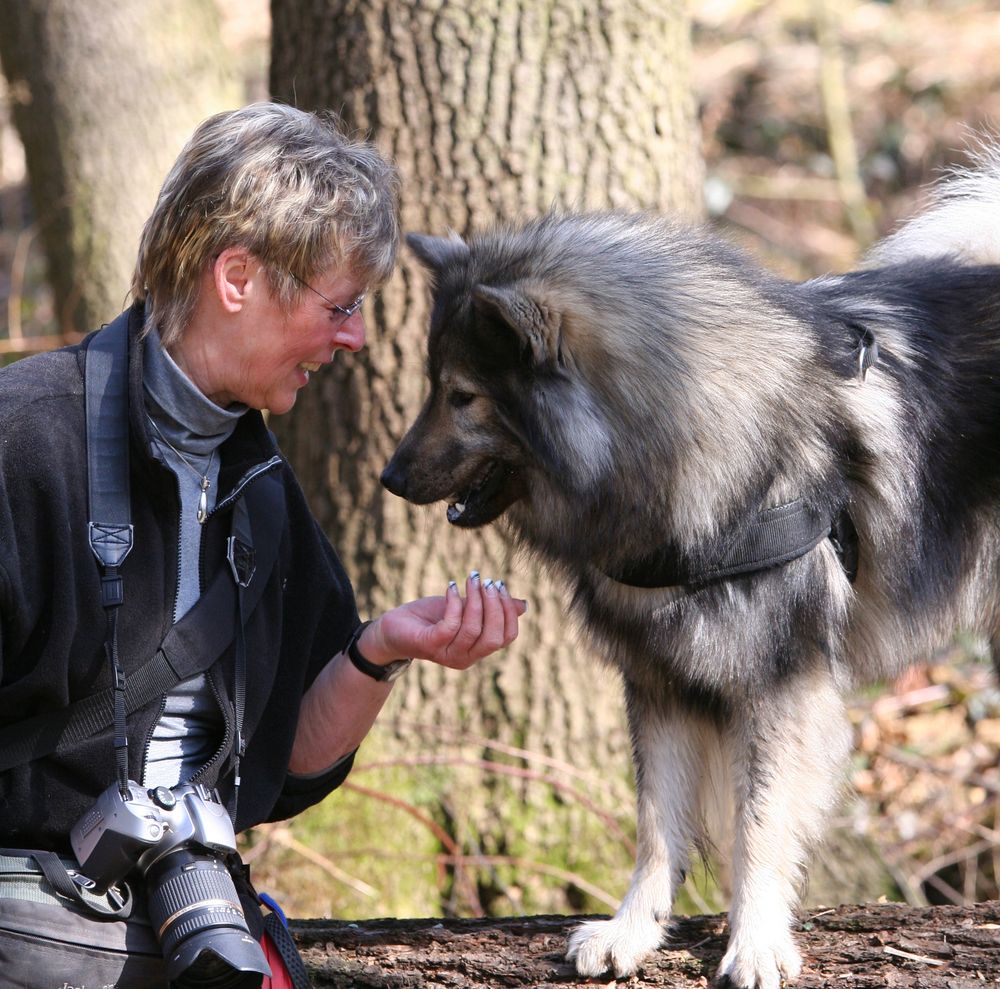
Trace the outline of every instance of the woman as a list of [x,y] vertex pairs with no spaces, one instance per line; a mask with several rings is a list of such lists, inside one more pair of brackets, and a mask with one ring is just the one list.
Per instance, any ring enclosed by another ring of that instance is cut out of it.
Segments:
[[[356,750],[412,657],[463,670],[513,640],[524,606],[502,584],[469,576],[462,593],[453,581],[442,595],[413,601],[361,625],[348,579],[264,423],[260,410],[284,414],[314,373],[343,350],[357,352],[366,342],[361,301],[391,275],[398,241],[396,174],[371,146],[347,138],[328,120],[281,105],[258,104],[211,118],[200,126],[168,175],[141,240],[127,323],[131,509],[135,545],[123,563],[124,603],[117,611],[117,654],[126,677],[148,659],[224,568],[232,518],[259,483],[277,480],[284,503],[277,558],[258,603],[243,624],[245,688],[238,682],[235,640],[214,663],[129,713],[127,777],[149,791],[204,782],[234,814],[235,831],[298,813],[344,781]],[[108,686],[107,624],[95,562],[88,540],[87,466],[83,390],[89,338],[83,344],[18,362],[0,372],[0,721],[6,727],[65,707]],[[72,865],[68,835],[115,779],[114,726],[109,724],[85,738],[0,773],[0,844],[8,849],[52,850]],[[0,899],[0,965],[15,985],[25,930],[5,936],[3,918],[17,911]],[[123,985],[166,984],[159,958],[148,968],[125,971]],[[69,984],[105,984],[120,977],[104,968],[85,971],[76,957]],[[249,927],[259,937],[260,921],[243,895]]]

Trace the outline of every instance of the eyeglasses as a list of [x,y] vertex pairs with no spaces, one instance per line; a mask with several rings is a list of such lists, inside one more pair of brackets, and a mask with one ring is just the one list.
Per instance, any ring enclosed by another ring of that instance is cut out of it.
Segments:
[[301,285],[311,291],[322,299],[337,314],[342,317],[341,321],[345,321],[359,311],[366,298],[366,293],[362,293],[351,303],[347,307],[341,306],[335,303],[292,272],[289,272],[292,278]]

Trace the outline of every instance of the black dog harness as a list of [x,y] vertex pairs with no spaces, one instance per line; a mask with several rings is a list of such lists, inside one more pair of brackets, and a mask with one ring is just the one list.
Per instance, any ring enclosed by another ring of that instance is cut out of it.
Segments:
[[[715,559],[707,562],[688,559],[673,546],[668,546],[644,557],[618,572],[605,575],[625,585],[647,589],[682,586],[695,588],[721,580],[747,575],[788,563],[806,554],[826,539],[830,540],[851,583],[857,576],[859,557],[858,537],[855,525],[845,506],[831,517],[828,511],[821,510],[800,498],[784,504],[764,509],[737,528],[724,551]],[[864,383],[869,369],[879,360],[879,348],[873,332],[861,323],[851,322],[847,326],[857,337],[857,344],[852,354],[856,376]]]
[[763,510],[737,531],[726,549],[715,559],[706,563],[688,559],[671,545],[644,557],[619,572],[605,574],[617,582],[640,588],[655,588],[675,586],[697,587],[721,580],[743,576],[788,563],[806,554],[826,539],[830,539],[851,582],[856,577],[858,561],[857,533],[847,509],[841,510],[834,519],[802,499]]

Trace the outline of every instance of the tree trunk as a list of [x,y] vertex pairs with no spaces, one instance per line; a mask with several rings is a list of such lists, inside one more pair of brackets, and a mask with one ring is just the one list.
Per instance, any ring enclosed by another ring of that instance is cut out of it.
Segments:
[[[308,921],[293,922],[292,929],[316,989],[487,989],[550,986],[578,989],[625,984],[668,989],[702,989],[711,981],[725,948],[727,928],[724,916],[701,916],[682,919],[673,924],[666,944],[642,965],[636,980],[582,979],[564,959],[567,936],[580,918],[530,917],[488,921],[371,921],[355,924]],[[979,989],[1000,984],[1000,902],[961,907],[912,908],[898,905],[847,907],[801,914],[797,939],[804,958],[803,972],[793,989],[874,989],[879,986],[900,989]]]
[[62,332],[85,331],[113,317],[126,303],[142,223],[151,210],[162,178],[196,124],[211,113],[236,104],[238,94],[219,35],[215,4],[191,0],[0,0],[0,57],[8,83],[15,123],[24,145],[35,212],[46,253]]
[[[370,813],[333,799],[337,834],[313,835],[333,855],[355,854],[357,842],[380,850],[358,870],[377,886],[435,886],[402,881],[399,854],[426,870],[434,855],[477,855],[483,866],[460,876],[447,869],[438,901],[387,897],[375,902],[392,913],[563,910],[574,905],[605,909],[614,894],[584,895],[587,882],[607,883],[620,894],[631,862],[630,841],[615,829],[631,818],[629,746],[616,679],[585,652],[567,618],[564,591],[528,561],[514,560],[495,534],[450,530],[442,506],[416,510],[380,489],[377,476],[419,407],[426,388],[423,367],[429,294],[426,277],[406,255],[397,274],[366,310],[370,340],[364,353],[341,360],[303,393],[293,414],[273,423],[322,523],[355,581],[361,613],[375,613],[413,597],[442,592],[449,577],[461,582],[470,568],[510,581],[514,595],[527,597],[531,608],[515,647],[463,675],[420,663],[396,686],[389,713],[363,749],[353,781],[365,787],[364,799],[395,802],[395,810]],[[331,108],[396,160],[403,176],[402,224],[405,231],[461,232],[559,207],[697,208],[700,176],[689,76],[689,25],[683,0],[272,0],[272,93],[275,98],[309,109]],[[406,812],[431,816],[413,831],[405,829]],[[372,909],[373,903],[326,902],[329,909]],[[371,829],[351,843],[351,822]],[[437,761],[437,770],[417,767],[417,759]]]

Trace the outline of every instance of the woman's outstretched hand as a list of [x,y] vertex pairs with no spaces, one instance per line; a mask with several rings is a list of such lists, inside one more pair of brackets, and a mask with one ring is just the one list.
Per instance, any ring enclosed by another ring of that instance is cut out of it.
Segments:
[[512,597],[503,582],[483,579],[474,570],[465,583],[466,596],[464,600],[454,580],[450,583],[444,596],[432,596],[413,601],[386,612],[365,629],[358,643],[361,652],[369,661],[380,664],[407,657],[426,660],[454,669],[466,669],[493,652],[510,644],[517,637],[519,617],[528,609],[526,601]]

